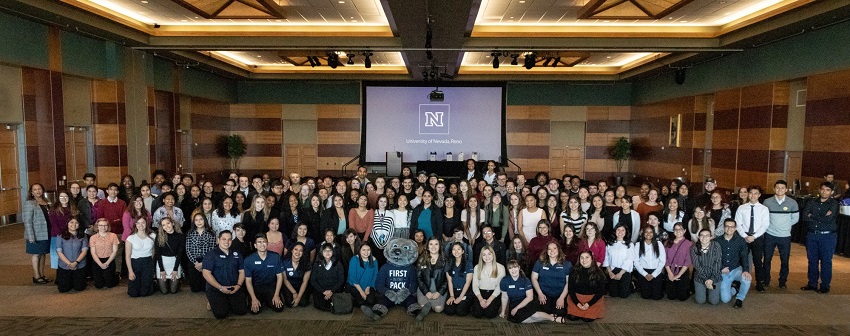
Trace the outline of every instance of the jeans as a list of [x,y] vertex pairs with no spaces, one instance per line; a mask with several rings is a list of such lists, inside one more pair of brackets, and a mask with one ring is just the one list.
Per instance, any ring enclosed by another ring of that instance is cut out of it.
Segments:
[[808,285],[814,287],[818,287],[818,280],[820,277],[820,289],[829,289],[832,276],[832,259],[835,252],[837,240],[837,234],[833,232],[828,234],[817,234],[810,232],[806,238],[806,248],[808,260]]
[[791,237],[776,237],[769,234],[765,234],[764,271],[764,279],[761,281],[765,284],[769,284],[771,281],[771,266],[773,255],[777,247],[779,251],[780,261],[779,284],[785,285],[789,274],[789,260],[791,245]]
[[742,276],[742,267],[738,267],[726,274],[722,274],[722,280],[720,286],[720,293],[721,301],[725,303],[731,301],[732,293],[732,281],[740,281],[740,289],[737,294],[736,298],[743,301],[745,299],[752,281],[744,280]]

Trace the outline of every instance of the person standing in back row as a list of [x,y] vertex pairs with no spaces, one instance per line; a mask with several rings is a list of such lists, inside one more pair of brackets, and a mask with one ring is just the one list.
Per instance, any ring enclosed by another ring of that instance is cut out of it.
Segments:
[[[832,197],[834,186],[831,182],[823,182],[820,186],[819,198],[808,202],[803,213],[803,220],[808,221],[808,233],[806,239],[806,246],[808,261],[808,284],[800,289],[805,290],[814,290],[824,294],[829,293],[832,274],[832,258],[835,251],[837,236],[836,232],[837,226],[836,220],[839,208],[839,202]],[[817,286],[820,278],[820,287]]]
[[787,187],[787,183],[783,180],[778,180],[774,186],[775,196],[765,200],[764,204],[770,211],[770,223],[765,234],[764,270],[765,276],[762,282],[765,287],[769,286],[771,274],[771,264],[775,249],[778,248],[780,257],[779,288],[782,289],[786,288],[786,284],[789,273],[789,258],[791,246],[791,227],[799,221],[799,207],[795,200],[786,197]]
[[758,201],[761,194],[761,188],[757,186],[750,186],[748,189],[748,202],[739,206],[736,212],[735,219],[737,226],[737,232],[746,242],[752,255],[753,264],[755,276],[756,290],[760,292],[765,292],[765,287],[763,283],[766,279],[764,264],[765,239],[764,235],[770,223],[770,210]]

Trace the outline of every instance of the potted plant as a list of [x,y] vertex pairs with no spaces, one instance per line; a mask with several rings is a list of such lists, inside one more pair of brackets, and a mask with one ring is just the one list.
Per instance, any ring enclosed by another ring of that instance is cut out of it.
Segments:
[[616,179],[618,185],[622,184],[623,177],[621,175],[622,169],[626,160],[630,158],[632,154],[632,144],[628,139],[624,137],[620,137],[609,149],[609,153],[611,157],[615,160],[616,164]]
[[245,155],[247,147],[242,136],[238,135],[220,136],[219,145],[219,154],[229,158],[231,163],[231,169],[237,169],[239,159]]

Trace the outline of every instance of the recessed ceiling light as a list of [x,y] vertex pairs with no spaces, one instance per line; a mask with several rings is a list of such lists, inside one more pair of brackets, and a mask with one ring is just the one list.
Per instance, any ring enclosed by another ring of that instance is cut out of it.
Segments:
[[343,4],[346,2],[344,1],[338,1],[339,4]]
[[150,1],[143,0],[140,2],[144,4],[150,3],[148,2]]
[[526,1],[524,0],[520,0],[519,3],[522,4],[526,3]]
[[257,55],[258,58],[262,58],[262,55]]
[[182,20],[180,21],[182,22],[186,22],[189,20],[184,19]]
[[274,21],[278,22],[282,22],[282,20],[278,19]]
[[511,16],[510,19],[513,19],[515,17]]
[[610,56],[605,57],[608,59],[609,59],[613,58]]
[[200,17],[196,16],[193,18],[197,19]]

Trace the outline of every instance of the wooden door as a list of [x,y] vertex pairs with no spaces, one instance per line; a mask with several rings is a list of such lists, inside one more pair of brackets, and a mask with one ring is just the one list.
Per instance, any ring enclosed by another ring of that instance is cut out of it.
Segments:
[[583,177],[584,175],[584,150],[583,146],[552,146],[550,149],[550,176],[557,177],[563,176],[565,174],[577,175]]
[[293,172],[297,172],[302,176],[316,176],[317,172],[317,145],[285,145],[284,152],[284,168],[287,175]]
[[0,217],[19,213],[21,204],[20,177],[20,173],[18,165],[17,132],[14,128],[10,129],[0,129]]
[[89,152],[88,137],[88,128],[84,127],[74,127],[72,126],[65,129],[66,151],[66,175],[68,181],[77,181],[82,180],[84,174],[89,172],[88,161]]

